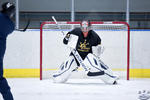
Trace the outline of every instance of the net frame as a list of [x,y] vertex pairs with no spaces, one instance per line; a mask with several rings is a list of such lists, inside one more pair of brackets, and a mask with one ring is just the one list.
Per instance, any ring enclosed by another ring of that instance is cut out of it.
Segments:
[[[126,79],[129,80],[129,75],[130,71],[129,73],[130,69],[129,71],[130,67],[130,27],[128,23],[126,22],[122,22],[118,21],[110,22],[97,21],[93,21],[89,23],[92,25],[92,24],[95,25],[93,24],[98,25],[104,25],[105,23],[106,27],[108,25],[125,25],[127,28],[127,74]],[[47,24],[51,24],[55,25],[56,23],[55,22],[45,21],[47,22],[42,22],[40,28],[40,80],[42,80],[42,68],[43,60],[42,62],[43,58],[43,26]],[[78,24],[79,24],[82,22],[59,22],[56,24],[60,25],[58,24],[73,24],[71,25],[75,24],[73,25]],[[56,26],[56,29],[58,29],[58,26]]]

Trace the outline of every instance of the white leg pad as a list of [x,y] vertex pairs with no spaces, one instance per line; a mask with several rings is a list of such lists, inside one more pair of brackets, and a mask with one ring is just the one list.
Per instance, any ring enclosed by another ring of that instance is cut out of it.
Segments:
[[98,77],[105,83],[108,84],[114,84],[115,82],[118,78],[117,76],[110,76],[107,74],[105,74]]
[[54,76],[52,76],[55,83],[65,83],[71,75],[72,71],[77,67],[77,65],[73,56],[69,56],[69,58],[64,62],[63,63],[60,67],[58,71],[57,72],[52,75]]
[[101,80],[108,84],[113,84],[118,78],[118,76],[113,75],[113,73],[111,69],[106,65],[97,57],[90,53],[90,55],[89,53],[83,62],[85,65],[86,66],[88,66],[89,67],[91,72],[99,72],[104,71],[104,74],[102,75],[96,76],[94,77],[99,77]]

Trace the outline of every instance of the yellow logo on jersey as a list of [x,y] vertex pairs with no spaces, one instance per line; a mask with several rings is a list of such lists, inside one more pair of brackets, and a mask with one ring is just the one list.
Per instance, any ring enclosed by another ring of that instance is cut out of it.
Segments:
[[90,49],[89,44],[89,42],[88,44],[86,40],[82,43],[81,41],[78,49],[78,51],[86,52],[89,52]]

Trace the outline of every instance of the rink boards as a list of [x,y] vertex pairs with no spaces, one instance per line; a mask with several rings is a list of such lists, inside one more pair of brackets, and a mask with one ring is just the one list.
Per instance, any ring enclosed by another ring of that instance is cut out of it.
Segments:
[[[10,77],[39,77],[39,30],[29,30],[26,32],[19,32],[15,31],[14,34],[13,34],[8,37],[7,48],[5,58],[4,60],[5,76]],[[150,77],[149,73],[150,73],[149,69],[150,69],[149,64],[150,66],[149,57],[150,53],[150,49],[147,42],[149,39],[148,40],[149,35],[149,31],[131,31],[131,52],[130,57],[131,55],[130,64],[130,76],[133,77]],[[119,55],[115,55],[121,57],[121,59],[126,59],[126,49],[120,50],[124,52],[123,54],[118,52],[117,46],[112,44],[107,41],[114,40],[119,41],[116,36],[114,35],[110,35],[109,33],[109,35],[105,37],[106,36],[101,35],[102,40],[102,44],[107,48],[102,56],[103,61],[110,66],[114,71],[117,70],[121,70],[125,68],[126,66],[126,61],[122,62],[122,60],[118,61],[118,57],[117,60],[119,64],[117,63],[118,66],[115,65],[114,61],[113,57],[110,57],[112,53],[117,54]],[[56,45],[51,44],[53,46],[49,46],[52,48],[53,47],[59,47],[59,49],[54,49],[56,53],[50,53],[51,58],[60,52],[56,50],[61,50],[62,48],[55,44],[56,41],[61,43],[62,39],[61,35],[60,37],[58,30],[57,32],[50,31],[46,31],[46,34],[49,34],[51,37],[49,42],[54,44]],[[59,55],[57,61],[50,60],[50,58],[47,59],[48,63],[50,61],[54,62],[48,70],[56,70],[57,68],[62,62],[65,58],[63,57],[59,57]],[[113,48],[116,46],[116,50],[112,51],[110,46]],[[127,43],[126,42],[126,40],[122,41],[124,42],[119,44]],[[118,38],[122,40],[123,37],[125,36],[121,35],[122,38]],[[109,50],[113,52],[108,53],[110,52],[106,50]],[[66,50],[64,50],[65,53],[62,54],[66,54]],[[54,68],[53,64],[54,65],[56,66]],[[115,34],[119,34],[121,33],[117,33]],[[124,49],[125,45],[123,45]],[[60,39],[57,38],[59,37]],[[49,50],[48,53],[50,52]]]

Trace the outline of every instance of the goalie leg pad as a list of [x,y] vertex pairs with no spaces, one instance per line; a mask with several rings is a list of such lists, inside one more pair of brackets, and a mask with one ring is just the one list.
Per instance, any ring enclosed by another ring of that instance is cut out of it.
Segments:
[[118,80],[118,76],[113,76],[115,75],[112,76],[106,73],[103,75],[98,77],[105,83],[108,84],[116,84],[116,80]]
[[62,64],[56,73],[55,72],[52,76],[55,83],[63,83],[67,81],[72,72],[77,66],[77,65],[73,56],[69,56],[69,58],[64,62]]
[[97,57],[90,53],[90,55],[89,53],[85,59],[84,59],[83,63],[90,68],[90,72],[94,72],[93,73],[89,73],[86,75],[91,76],[95,76],[96,77],[97,76],[98,77],[103,81],[108,84],[112,84],[119,78],[116,76],[114,76],[112,70],[106,65]]
[[85,58],[83,62],[85,65],[85,66],[89,67],[91,72],[95,72],[107,70],[108,68],[108,66],[104,65],[97,57],[90,53],[89,53],[86,58]]

